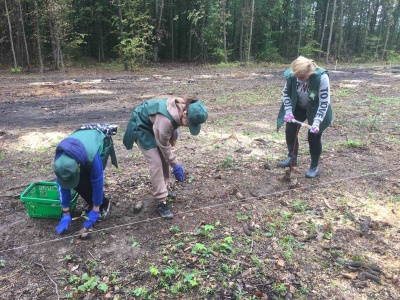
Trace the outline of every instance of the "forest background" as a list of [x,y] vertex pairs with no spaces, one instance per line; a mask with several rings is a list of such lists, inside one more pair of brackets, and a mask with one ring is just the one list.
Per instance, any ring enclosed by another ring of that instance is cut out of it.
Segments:
[[330,63],[347,62],[357,63],[381,60],[387,62],[400,62],[400,0],[394,0],[225,0],[81,0],[5,0],[0,7],[0,65],[14,72],[36,69],[42,72],[47,69],[54,70],[105,63],[127,70],[142,64],[161,61],[178,62],[218,63],[260,61],[270,62],[289,61],[300,54]]

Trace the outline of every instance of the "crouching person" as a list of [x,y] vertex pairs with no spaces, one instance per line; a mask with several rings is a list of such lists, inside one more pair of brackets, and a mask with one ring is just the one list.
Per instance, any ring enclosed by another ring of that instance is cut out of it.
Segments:
[[173,173],[177,181],[184,182],[184,171],[172,149],[172,145],[177,137],[177,128],[180,126],[188,126],[191,134],[195,135],[199,134],[201,128],[201,124],[207,120],[208,115],[207,110],[203,103],[197,99],[188,97],[175,97],[171,96],[171,98],[151,99],[138,106],[133,112],[127,126],[124,137],[123,142],[127,150],[132,149],[134,141],[136,143],[145,157],[150,171],[154,198],[157,203],[157,210],[161,217],[165,219],[173,219],[173,214],[167,204],[165,199],[173,193],[168,190],[167,186],[169,182],[170,166],[173,170]]
[[118,168],[116,157],[111,136],[116,134],[118,126],[106,124],[86,124],[59,143],[56,148],[54,167],[60,200],[63,212],[63,216],[56,230],[60,235],[67,230],[71,222],[71,218],[69,209],[71,198],[71,189],[73,189],[86,201],[87,205],[85,210],[87,214],[87,219],[83,225],[86,228],[91,228],[98,219],[105,219],[110,210],[111,203],[104,195],[104,180],[103,171],[106,166],[109,155],[113,165]]

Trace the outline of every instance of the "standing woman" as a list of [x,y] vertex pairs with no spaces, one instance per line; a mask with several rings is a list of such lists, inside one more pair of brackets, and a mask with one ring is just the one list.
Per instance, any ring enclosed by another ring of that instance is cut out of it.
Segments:
[[278,115],[277,124],[277,131],[286,121],[286,127],[285,131],[288,156],[284,161],[279,162],[280,167],[296,166],[299,145],[297,135],[300,125],[294,123],[295,119],[302,122],[306,120],[312,126],[308,133],[308,137],[309,149],[311,157],[311,165],[305,176],[312,179],[318,175],[318,165],[322,149],[322,144],[321,140],[322,132],[332,123],[332,110],[330,104],[330,85],[328,72],[320,67],[312,60],[302,56],[300,56],[291,63],[291,68],[285,71],[286,83],[282,95],[282,104]]
[[135,141],[146,159],[150,172],[154,198],[157,203],[157,210],[161,217],[165,219],[172,219],[173,215],[166,202],[166,198],[172,193],[166,188],[169,181],[170,167],[173,169],[173,173],[177,181],[184,182],[184,171],[172,149],[173,144],[177,137],[177,128],[180,126],[188,126],[191,134],[195,135],[199,134],[201,128],[201,124],[205,122],[208,116],[207,110],[203,103],[197,99],[188,97],[171,97],[169,98],[163,98],[151,99],[138,106],[133,112],[127,126],[123,140],[124,145],[128,150],[132,148]]

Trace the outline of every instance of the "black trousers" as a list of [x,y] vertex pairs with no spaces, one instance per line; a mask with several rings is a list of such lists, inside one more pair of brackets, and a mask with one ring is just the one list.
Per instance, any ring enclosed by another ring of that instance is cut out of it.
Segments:
[[[78,194],[82,197],[89,206],[93,206],[93,192],[92,185],[91,183],[87,183],[85,184],[79,183],[77,187],[75,188],[74,188]],[[107,198],[103,196],[103,200],[101,205],[100,208],[106,207],[107,206],[109,202],[108,198]]]
[[[297,131],[300,125],[295,123],[287,122],[285,130],[287,149],[288,147],[288,157],[293,157],[293,153],[296,158],[297,157],[299,146],[298,138],[296,136]],[[308,131],[308,136],[309,150],[311,155],[320,155],[322,151],[322,143],[321,141],[322,133],[314,134]],[[307,117],[307,110],[297,106],[293,113],[295,119],[302,122],[306,121]],[[295,146],[295,151],[292,150]]]

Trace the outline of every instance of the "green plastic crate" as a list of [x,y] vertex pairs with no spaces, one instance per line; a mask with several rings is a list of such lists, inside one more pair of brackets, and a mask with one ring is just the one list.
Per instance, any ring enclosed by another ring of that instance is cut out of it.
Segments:
[[[36,182],[29,185],[27,189],[21,194],[20,199],[22,201],[25,203],[28,213],[31,218],[40,218],[57,219],[61,219],[62,215],[62,207],[60,202],[57,188],[57,184],[54,182]],[[78,197],[78,193],[74,190],[71,190],[71,194],[70,211],[73,212],[76,206],[76,202]]]

